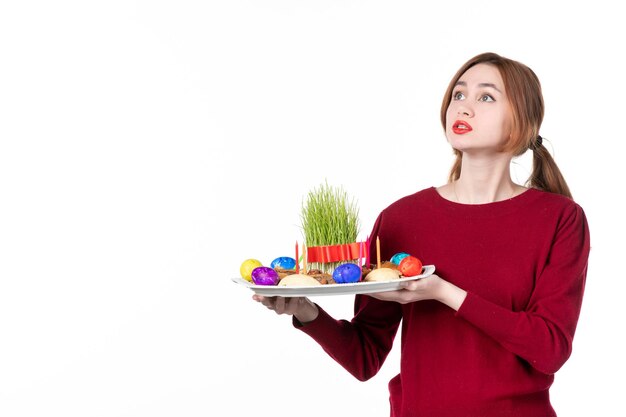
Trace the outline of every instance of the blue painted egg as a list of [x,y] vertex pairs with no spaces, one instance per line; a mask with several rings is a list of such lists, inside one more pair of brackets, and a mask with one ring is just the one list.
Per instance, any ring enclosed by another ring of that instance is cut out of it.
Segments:
[[333,272],[333,279],[338,283],[351,283],[358,282],[361,278],[361,269],[356,264],[350,263],[347,263],[337,266]]
[[392,263],[396,265],[399,265],[402,260],[408,256],[409,256],[409,254],[404,252],[400,252],[393,255],[393,256],[390,261]]
[[277,285],[280,280],[278,273],[274,269],[267,267],[262,266],[254,269],[251,274],[251,278],[253,283],[257,285]]
[[288,257],[278,257],[271,262],[271,268],[280,268],[288,270],[290,270],[294,269],[296,264],[296,260],[294,258]]

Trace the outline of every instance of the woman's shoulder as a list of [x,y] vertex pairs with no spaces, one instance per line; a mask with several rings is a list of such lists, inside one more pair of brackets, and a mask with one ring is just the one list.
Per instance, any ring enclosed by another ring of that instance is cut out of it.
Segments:
[[400,198],[388,205],[385,211],[393,211],[400,210],[400,211],[413,208],[420,205],[428,205],[440,198],[437,192],[435,187],[431,186]]
[[570,220],[571,221],[579,221],[586,222],[586,218],[584,210],[577,202],[570,198],[559,194],[532,188],[527,191],[530,198],[526,199],[528,206],[528,213],[536,218],[554,218],[559,219],[559,222]]
[[551,208],[560,208],[566,210],[582,210],[581,206],[571,198],[563,195],[551,192],[533,188],[529,188],[526,192],[528,192],[530,197],[533,197],[528,199],[529,203],[537,204]]

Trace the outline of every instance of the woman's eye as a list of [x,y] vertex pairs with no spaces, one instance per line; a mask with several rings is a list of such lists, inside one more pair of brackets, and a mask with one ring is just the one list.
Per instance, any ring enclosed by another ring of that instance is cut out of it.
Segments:
[[479,98],[479,101],[487,102],[491,102],[496,101],[490,95],[486,94]]
[[462,92],[455,92],[453,95],[453,99],[456,100],[461,100],[465,98],[465,97]]

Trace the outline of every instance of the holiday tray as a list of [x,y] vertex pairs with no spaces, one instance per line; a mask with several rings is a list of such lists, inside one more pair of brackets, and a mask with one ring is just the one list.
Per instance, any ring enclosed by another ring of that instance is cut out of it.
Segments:
[[401,289],[401,283],[409,281],[421,279],[432,275],[435,271],[435,265],[424,265],[421,274],[409,277],[402,277],[391,281],[375,282],[369,282],[365,281],[352,283],[328,284],[313,286],[288,286],[266,285],[256,285],[240,277],[232,278],[232,282],[248,288],[256,294],[264,296],[299,297],[312,296],[321,296],[344,295],[367,294],[396,290]]

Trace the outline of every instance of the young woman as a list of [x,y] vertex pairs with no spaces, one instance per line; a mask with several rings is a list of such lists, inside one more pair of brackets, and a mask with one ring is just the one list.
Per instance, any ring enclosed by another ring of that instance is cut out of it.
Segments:
[[[534,73],[524,64],[487,52],[471,59],[458,70],[445,93],[440,118],[456,157],[447,185],[423,190],[396,201],[379,214],[370,236],[380,236],[382,260],[401,252],[409,253],[438,268],[435,275],[405,284],[402,290],[355,297],[355,317],[350,321],[336,320],[307,298],[253,297],[279,314],[293,314],[295,326],[312,337],[335,360],[357,378],[364,381],[376,374],[390,351],[398,328],[402,326],[400,373],[389,382],[391,416],[468,417],[555,416],[548,394],[556,372],[570,355],[584,290],[590,244],[588,227],[583,210],[574,202],[562,175],[538,135],[544,111],[540,82]],[[533,171],[526,187],[512,182],[510,172],[511,159],[529,150],[533,152]]]

